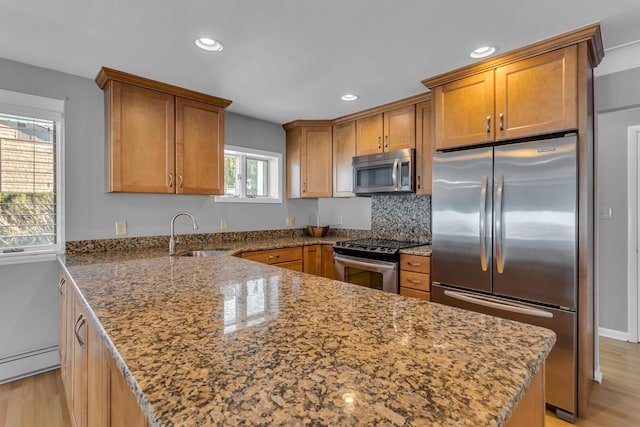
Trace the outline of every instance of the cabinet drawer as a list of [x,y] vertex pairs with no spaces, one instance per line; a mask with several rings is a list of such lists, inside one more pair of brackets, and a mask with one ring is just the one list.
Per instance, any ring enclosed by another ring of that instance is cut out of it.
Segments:
[[430,292],[430,274],[412,272],[410,271],[406,271],[400,270],[400,286],[428,292]]
[[402,287],[400,287],[400,295],[416,298],[421,299],[427,301],[431,301],[431,294],[432,293],[423,291]]
[[302,260],[294,260],[296,261],[291,261],[279,263],[272,264],[272,265],[283,268],[292,270],[294,271],[303,272],[303,264]]
[[400,269],[403,270],[418,272],[423,273],[430,273],[430,265],[431,261],[430,257],[420,256],[415,255],[401,254],[400,263]]
[[268,264],[282,263],[292,261],[302,260],[302,247],[298,246],[298,247],[269,250],[248,252],[241,253],[241,257],[247,259]]

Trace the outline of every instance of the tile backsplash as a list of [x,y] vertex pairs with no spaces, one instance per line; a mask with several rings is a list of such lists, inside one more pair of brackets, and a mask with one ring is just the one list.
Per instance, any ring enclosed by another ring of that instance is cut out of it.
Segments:
[[417,241],[427,243],[431,243],[431,196],[420,196],[413,194],[396,194],[392,195],[372,195],[371,212],[371,228],[372,234],[381,238],[406,241]]

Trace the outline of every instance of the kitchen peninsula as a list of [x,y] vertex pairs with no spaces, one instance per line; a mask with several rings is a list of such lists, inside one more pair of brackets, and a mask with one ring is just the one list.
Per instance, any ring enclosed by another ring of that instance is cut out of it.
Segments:
[[[241,250],[236,248],[225,254],[205,258],[169,257],[165,250],[155,249],[60,256],[61,276],[66,279],[67,290],[77,293],[81,309],[105,351],[105,359],[113,360],[137,400],[148,425],[278,424],[352,425],[357,424],[495,426],[507,425],[510,415],[531,384],[542,379],[544,361],[556,338],[550,330],[378,291],[229,256]],[[245,248],[275,247],[279,243],[244,242]]]

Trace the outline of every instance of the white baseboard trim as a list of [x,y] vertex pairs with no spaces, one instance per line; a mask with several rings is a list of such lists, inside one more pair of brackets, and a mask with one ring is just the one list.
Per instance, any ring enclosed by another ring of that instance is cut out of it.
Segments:
[[57,345],[34,350],[11,356],[0,358],[0,384],[11,382],[23,378],[55,369],[59,367],[60,363]]
[[623,341],[628,341],[628,332],[615,330],[601,327],[598,328],[599,336],[603,336],[605,337]]

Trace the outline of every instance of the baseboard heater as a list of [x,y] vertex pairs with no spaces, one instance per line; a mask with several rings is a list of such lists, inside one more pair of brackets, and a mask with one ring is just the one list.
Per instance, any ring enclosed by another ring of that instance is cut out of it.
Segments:
[[1,358],[0,359],[0,384],[4,384],[10,382],[23,378],[56,369],[60,366],[60,362],[58,350],[58,346],[55,345]]

